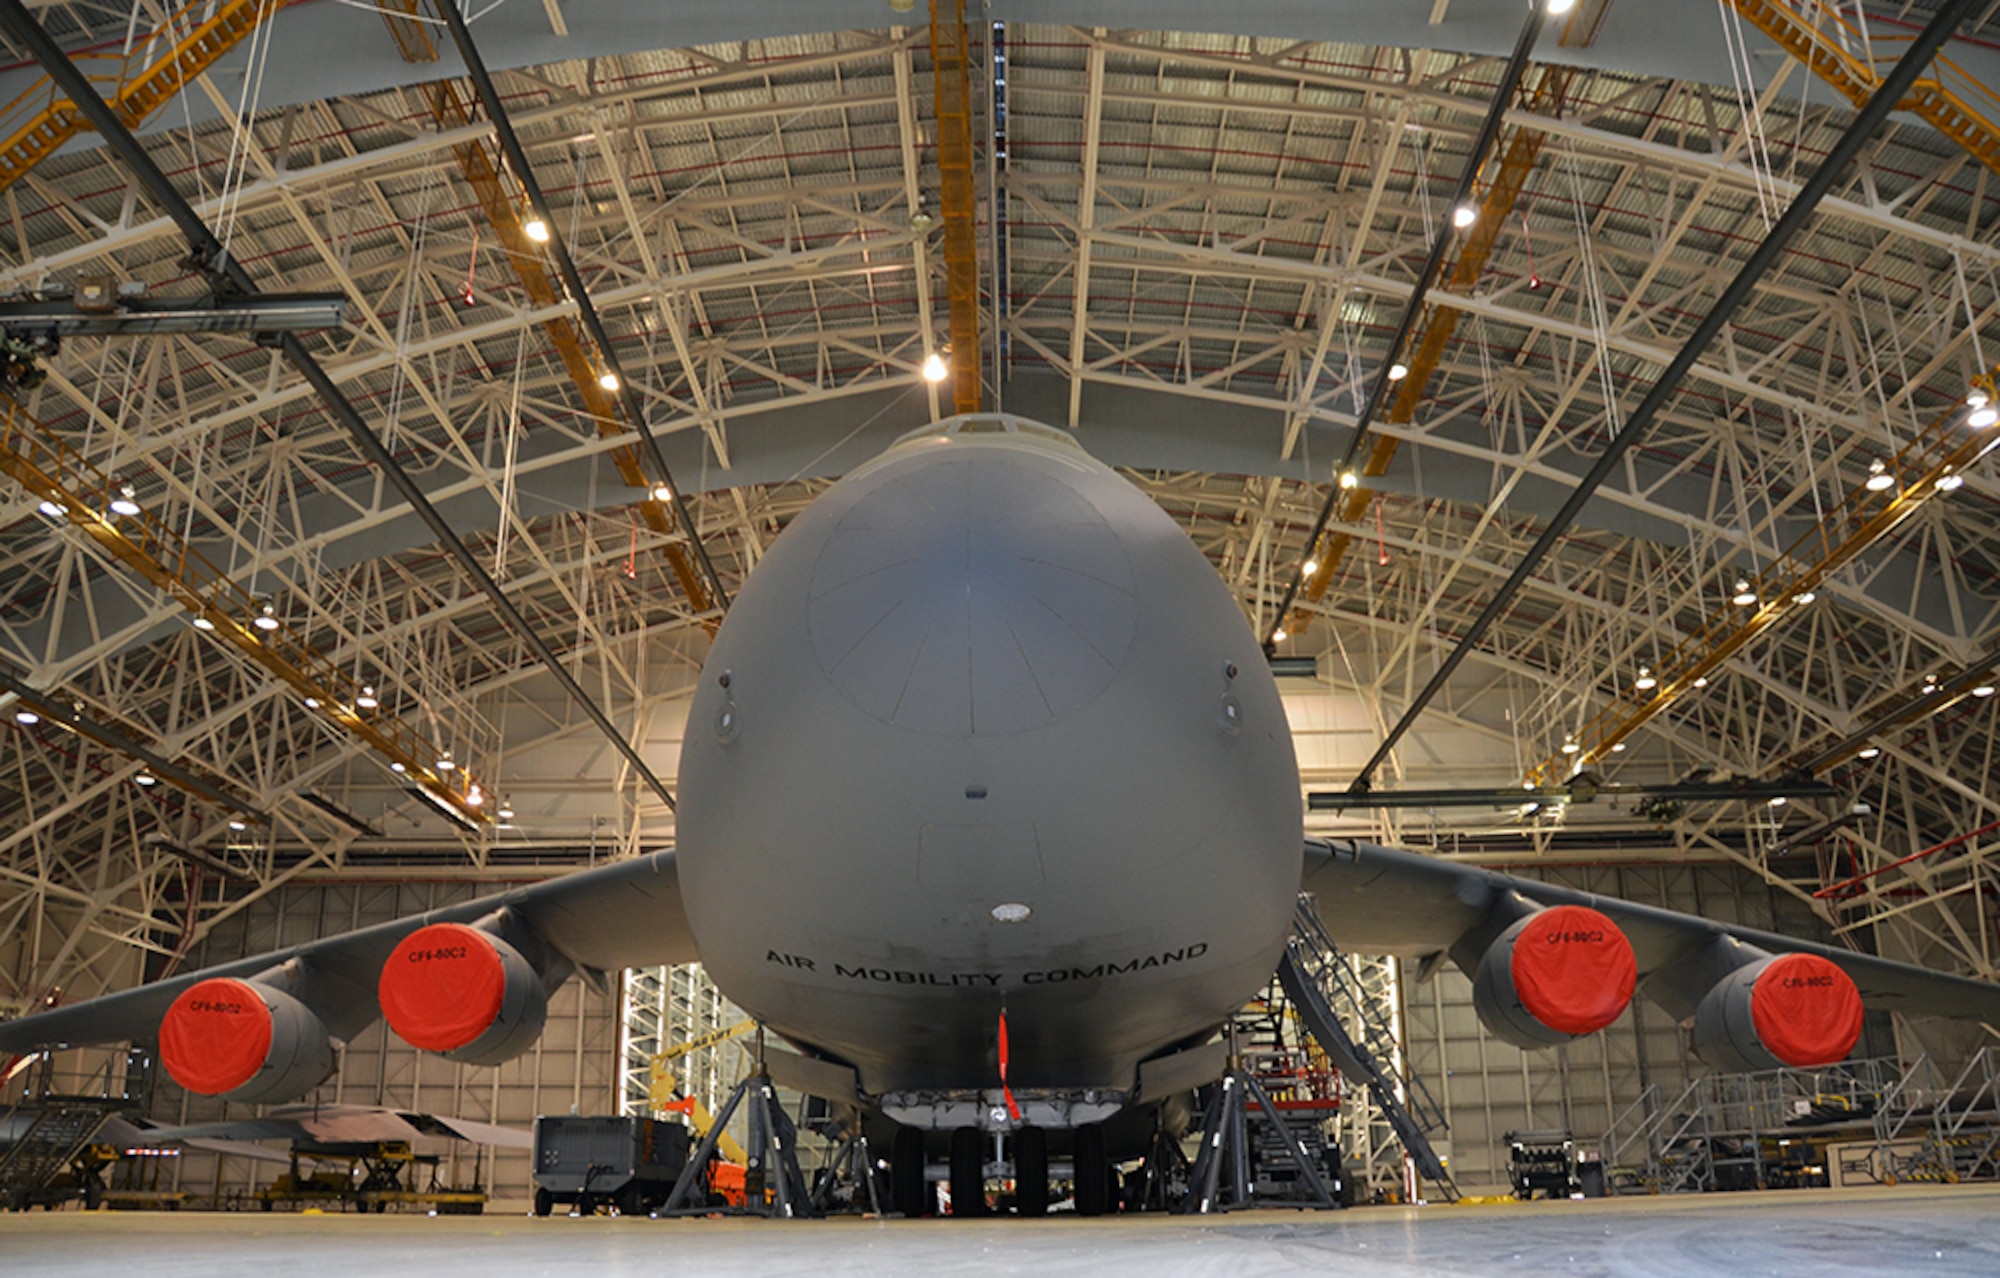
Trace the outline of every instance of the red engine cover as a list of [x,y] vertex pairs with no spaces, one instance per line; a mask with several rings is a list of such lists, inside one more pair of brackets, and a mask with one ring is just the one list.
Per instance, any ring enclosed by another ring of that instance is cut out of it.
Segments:
[[491,1028],[500,1015],[508,977],[493,936],[460,923],[440,923],[423,927],[402,940],[385,963],[378,987],[379,1003],[392,1030],[419,1049],[448,1053],[471,1044]]
[[1758,975],[1752,988],[1751,1015],[1758,1037],[1771,1054],[1787,1065],[1798,1068],[1820,1066],[1844,1059],[1857,1042],[1863,1026],[1863,1002],[1852,979],[1830,960],[1813,954],[1793,953],[1778,956]]
[[273,1036],[273,1016],[263,999],[248,982],[232,978],[212,978],[193,985],[175,1000],[162,1019],[160,1034],[161,1059],[176,1082],[189,1091],[213,1096],[231,1092],[253,1079],[269,1057]]
[[1630,1002],[1636,983],[1636,960],[1630,943],[1616,923],[1598,910],[1576,905],[1557,905],[1533,914],[1512,945],[1511,968],[1515,990],[1524,1008],[1545,1026],[1574,1036],[1593,1033],[1615,1022]]

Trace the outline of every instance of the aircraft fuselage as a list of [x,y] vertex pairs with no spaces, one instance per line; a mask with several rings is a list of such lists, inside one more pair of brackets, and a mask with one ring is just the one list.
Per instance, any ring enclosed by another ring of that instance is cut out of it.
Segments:
[[1269,978],[1283,946],[1301,874],[1301,821],[1296,763],[1282,704],[1254,636],[1211,564],[1155,503],[1057,430],[984,415],[952,420],[904,440],[827,491],[777,539],[742,590],[717,638],[691,708],[680,769],[679,856],[688,917],[706,966],[723,992],[780,1034],[856,1066],[866,1092],[995,1086],[996,1021],[1005,1007],[1016,1087],[1129,1089],[1138,1060],[1217,1026]]

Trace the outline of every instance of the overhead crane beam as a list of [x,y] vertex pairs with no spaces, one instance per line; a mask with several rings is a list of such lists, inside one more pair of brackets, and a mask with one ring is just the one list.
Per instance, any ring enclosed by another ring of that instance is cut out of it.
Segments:
[[970,43],[965,18],[965,0],[931,0],[931,44],[941,192],[940,209],[943,224],[954,406],[957,413],[978,412],[982,399],[975,183],[971,124]]
[[[1504,224],[1508,221],[1547,135],[1531,128],[1517,128],[1506,146],[1471,227],[1442,287],[1449,293],[1469,294],[1479,281]],[[1390,425],[1406,425],[1424,400],[1463,311],[1444,302],[1429,306],[1416,347],[1383,420]],[[1345,471],[1339,479],[1342,494],[1335,518],[1342,525],[1359,522],[1378,493],[1364,481],[1386,474],[1399,448],[1400,436],[1380,435],[1350,485]],[[1318,602],[1334,580],[1354,535],[1342,528],[1317,546],[1308,546],[1308,560],[1316,566],[1306,577],[1302,595],[1309,602]],[[1525,105],[1536,113],[1553,113],[1561,110],[1570,74],[1567,68],[1548,68]]]
[[87,715],[79,705],[51,691],[33,687],[20,670],[0,658],[0,691],[10,694],[16,705],[39,716],[40,720],[58,726],[144,764],[152,776],[184,792],[214,804],[225,811],[260,821],[269,819],[259,806],[228,778],[196,762],[171,760],[143,738],[145,734],[124,723],[115,723],[101,712]]
[[[135,43],[143,49],[178,30],[187,30],[164,57],[132,74],[121,64],[115,88],[109,102],[122,124],[133,129],[247,38],[282,5],[281,0],[229,0],[215,8],[213,0],[193,0],[169,15],[153,33]],[[47,78],[30,87],[0,112],[0,120],[39,101],[42,105],[0,144],[0,192],[9,187],[90,124],[86,111]],[[199,14],[213,7],[215,11],[204,19]]]
[[[639,445],[651,463],[659,486],[651,488],[652,503],[673,512],[700,569],[702,584],[696,584],[692,571],[682,578],[684,587],[700,609],[728,608],[729,596],[700,537],[699,530],[666,461],[630,378],[624,371],[569,250],[566,239],[536,179],[511,120],[455,0],[433,0],[466,67],[514,177],[547,235],[546,246],[597,354],[594,368],[571,332],[570,339],[591,383],[618,396],[627,425],[638,434]],[[432,99],[434,113],[456,103],[456,93],[440,82]],[[644,471],[635,452],[629,468],[620,464],[626,478],[648,488]],[[514,256],[517,266],[535,249],[522,229],[519,242],[530,252]],[[615,411],[599,415],[600,426],[618,420]],[[462,105],[458,105],[459,123],[471,123]],[[498,192],[497,173],[488,190]],[[474,146],[483,164],[483,147]],[[482,204],[490,193],[482,192]]]
[[[466,577],[491,601],[498,619],[531,651],[573,704],[585,714],[670,810],[675,806],[673,796],[636,748],[587,694],[552,648],[543,640],[392,453],[295,335],[285,334],[278,346],[368,461],[376,468],[426,525]],[[241,264],[232,259],[213,232],[129,130],[89,84],[19,0],[0,0],[0,25],[13,34],[67,91],[186,237],[196,261],[238,294],[255,296],[259,290]],[[457,816],[456,809],[446,802],[442,809]]]
[[[1338,508],[1343,512],[1343,522],[1352,522],[1366,509],[1368,497],[1358,494],[1360,476],[1352,469],[1370,433],[1370,425],[1396,381],[1390,374],[1425,308],[1428,293],[1438,279],[1456,231],[1449,221],[1437,231],[1424,265],[1355,423],[1354,431],[1336,472],[1337,483],[1327,496],[1306,539],[1307,557],[1292,573],[1264,644],[1267,653],[1285,636],[1288,617],[1309,580],[1305,567]],[[1533,0],[1448,208],[1454,210],[1470,204],[1479,174],[1498,138],[1506,112],[1511,107],[1545,18],[1542,0]],[[1331,578],[1329,563],[1316,563],[1313,580],[1322,594]],[[1395,449],[1391,443],[1383,456],[1383,441],[1378,440],[1369,457],[1372,464],[1379,456],[1384,470]],[[1331,562],[1343,554],[1350,538],[1344,533],[1336,536],[1338,554],[1330,542],[1326,559]]]
[[[528,235],[516,198],[509,192],[484,142],[474,139],[451,149],[524,292],[540,307],[554,306],[564,300],[560,289],[544,265],[543,247]],[[593,362],[572,320],[560,315],[541,325],[602,437],[618,437],[628,432],[618,401],[599,384],[602,367]],[[662,537],[674,533],[674,508],[654,493],[638,446],[627,443],[612,454],[624,482],[645,494],[638,504],[647,525]],[[412,20],[420,0],[378,0],[382,15],[406,61],[418,64],[435,62],[439,54],[423,25]],[[684,545],[670,541],[661,548],[676,579],[697,614],[711,614],[718,605]],[[461,129],[475,122],[454,84],[440,79],[423,86],[422,92],[438,126],[446,130]],[[712,636],[718,624],[711,615],[702,622]]]
[[1350,788],[1362,792],[1371,787],[1373,774],[1514,599],[1631,446],[1649,431],[1655,419],[1703,354],[1807,222],[1834,185],[1888,117],[1909,85],[1923,72],[1933,55],[1973,9],[1975,0],[1945,0],[1893,70],[1832,147],[1792,203],[1694,329],[1682,347],[1500,587],[1482,609],[1357,774]]
[[[164,520],[142,507],[134,514],[114,513],[111,502],[127,498],[121,486],[9,399],[0,433],[0,467],[43,503],[43,514],[69,524],[185,608],[198,626],[280,679],[321,715],[372,747],[408,779],[469,821],[488,821],[479,804],[468,801],[469,775],[460,789],[433,769],[436,753],[430,742],[398,716],[367,716],[356,703],[362,683],[323,655],[259,599],[220,569]],[[229,807],[245,807],[241,798],[194,791]],[[161,760],[117,746],[157,767]]]
[[[1970,427],[1973,406],[1962,402],[1933,419],[1876,475],[1856,486],[1757,574],[1741,574],[1757,602],[1710,612],[1704,624],[1683,638],[1649,669],[1655,685],[1644,690],[1628,684],[1574,735],[1575,751],[1550,757],[1529,771],[1526,778],[1537,785],[1559,776],[1565,766],[1581,767],[1606,757],[1617,743],[1707,681],[1737,652],[1782,622],[1803,612],[1832,574],[1895,531],[1924,506],[1955,487],[1972,464],[2000,443],[2000,426]],[[1975,388],[1980,407],[1991,402],[1998,367]]]
[[[1908,37],[1865,28],[1844,17],[1837,6],[1813,2],[1804,14],[1782,0],[1728,0],[1734,10],[1855,105],[1864,105],[1882,82],[1876,70],[1878,46],[1891,52]],[[1995,173],[2000,173],[2000,94],[1940,54],[1933,61],[1934,74],[1916,78],[1901,94],[1895,107],[1917,114]]]

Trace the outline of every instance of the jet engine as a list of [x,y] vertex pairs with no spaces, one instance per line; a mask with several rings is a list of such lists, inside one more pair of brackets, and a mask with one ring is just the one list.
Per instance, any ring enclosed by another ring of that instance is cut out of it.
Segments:
[[1863,1021],[1863,1002],[1852,979],[1832,961],[1813,954],[1793,953],[1764,957],[1730,971],[1704,996],[1695,1014],[1691,1046],[1698,1057],[1718,1069],[1734,1071],[1816,1067],[1845,1059],[1858,1039]]
[[1485,1027],[1497,1036],[1524,1049],[1552,1045],[1603,1029],[1619,1017],[1631,1000],[1638,972],[1631,944],[1616,923],[1598,910],[1576,905],[1559,905],[1532,912],[1510,924],[1485,950],[1474,973],[1474,1007]]
[[379,1004],[391,1029],[412,1045],[467,1064],[496,1065],[516,1057],[532,1046],[544,1028],[549,990],[542,975],[516,947],[492,932],[460,923],[436,923],[413,932],[396,947],[384,965],[378,987]]
[[304,1095],[334,1072],[334,1053],[329,1033],[318,1015],[291,994],[256,980],[211,977],[188,988],[171,1004],[160,1025],[160,1056],[172,1078],[189,1092],[251,1102],[286,1101]]

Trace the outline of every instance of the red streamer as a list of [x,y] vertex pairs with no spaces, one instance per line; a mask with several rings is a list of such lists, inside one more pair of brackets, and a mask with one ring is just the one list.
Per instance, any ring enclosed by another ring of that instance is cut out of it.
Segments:
[[998,1059],[999,1073],[1005,1104],[1011,1118],[1015,1122],[1021,1121],[1022,1115],[1007,1080],[1010,1054],[1006,1015],[1003,1008],[998,1018]]

